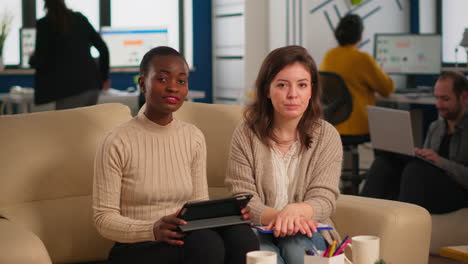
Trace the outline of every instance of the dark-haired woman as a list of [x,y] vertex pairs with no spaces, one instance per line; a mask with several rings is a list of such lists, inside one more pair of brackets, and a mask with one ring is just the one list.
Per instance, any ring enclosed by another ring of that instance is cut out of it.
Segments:
[[[245,254],[249,251],[258,249],[258,241],[248,225],[237,225],[219,228],[194,231],[184,234],[178,231],[177,226],[187,224],[181,219],[176,217],[179,209],[188,201],[208,200],[208,191],[206,175],[206,148],[204,136],[200,130],[193,125],[173,118],[173,113],[181,107],[188,91],[189,68],[184,58],[175,50],[169,47],[157,47],[147,52],[141,61],[139,85],[146,99],[146,105],[135,118],[115,128],[106,135],[101,144],[96,155],[93,198],[94,222],[100,235],[117,242],[110,252],[109,258],[112,263],[167,263],[240,264],[245,263]],[[247,207],[242,211],[244,219],[248,218],[249,211]]]
[[364,28],[362,20],[357,14],[349,14],[341,19],[335,31],[335,37],[339,46],[328,51],[324,57],[321,64],[320,70],[325,71],[334,72],[340,75],[344,80],[351,94],[353,102],[353,109],[349,119],[335,126],[341,135],[364,135],[369,134],[366,106],[376,104],[375,92],[383,96],[387,96],[393,92],[395,88],[392,79],[385,73],[381,69],[374,59],[368,54],[359,50],[358,47],[361,42],[362,34]]
[[[36,69],[35,78],[35,104],[42,104],[56,101],[56,109],[65,109],[92,105],[96,104],[101,89],[108,89],[110,85],[109,76],[109,53],[105,43],[89,22],[85,16],[78,12],[74,12],[66,7],[64,0],[45,0],[43,4],[48,13],[36,22],[36,42],[35,51],[29,63]],[[96,47],[100,54],[98,64],[90,53],[91,46]]]
[[237,127],[233,135],[226,177],[226,183],[233,194],[252,194],[253,198],[249,204],[254,225],[265,226],[267,230],[273,230],[272,234],[256,232],[260,242],[260,249],[274,251],[278,256],[278,263],[297,264],[304,262],[304,248],[311,248],[314,244],[318,249],[325,250],[326,243],[339,238],[335,231],[319,233],[315,227],[318,222],[333,225],[330,218],[335,209],[335,203],[339,193],[338,185],[341,170],[342,154],[342,147],[339,135],[334,127],[321,119],[320,90],[317,68],[313,59],[302,46],[288,46],[272,51],[264,60],[257,77],[255,86],[256,96],[253,103],[247,107],[244,116],[245,121]]

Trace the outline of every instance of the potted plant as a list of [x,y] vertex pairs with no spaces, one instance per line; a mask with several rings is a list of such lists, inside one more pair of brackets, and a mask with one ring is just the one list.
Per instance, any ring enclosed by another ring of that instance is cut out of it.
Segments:
[[5,11],[4,11],[0,17],[0,70],[4,70],[3,57],[3,50],[5,42],[9,32],[13,17],[9,12]]

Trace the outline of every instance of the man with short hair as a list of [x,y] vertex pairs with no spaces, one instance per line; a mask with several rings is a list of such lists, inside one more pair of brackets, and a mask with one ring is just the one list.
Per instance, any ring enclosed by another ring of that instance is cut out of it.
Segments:
[[419,205],[426,208],[430,213],[445,213],[457,210],[464,207],[468,207],[468,115],[465,104],[468,97],[468,82],[463,74],[456,72],[444,72],[438,79],[435,85],[434,92],[437,108],[441,118],[431,123],[426,138],[423,149],[416,149],[416,154],[432,162],[432,163],[395,153],[377,151],[375,159],[371,166],[362,194],[364,196],[377,198],[392,199]]

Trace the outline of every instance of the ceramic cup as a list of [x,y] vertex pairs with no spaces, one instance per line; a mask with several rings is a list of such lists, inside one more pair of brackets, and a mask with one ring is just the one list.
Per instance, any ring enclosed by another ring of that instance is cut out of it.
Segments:
[[348,245],[352,252],[352,256],[353,264],[373,264],[379,259],[380,255],[380,238],[376,236],[356,236],[352,238],[352,242]]
[[256,251],[251,251],[246,254],[246,263],[249,264],[276,264],[277,262],[277,256],[275,252],[269,251],[258,250]]

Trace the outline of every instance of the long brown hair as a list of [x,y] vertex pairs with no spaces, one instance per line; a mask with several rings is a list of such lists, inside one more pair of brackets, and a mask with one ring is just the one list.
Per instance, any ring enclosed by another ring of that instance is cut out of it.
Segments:
[[45,0],[44,7],[47,11],[46,18],[52,28],[55,32],[62,33],[67,31],[70,25],[72,17],[72,10],[68,9],[64,1],[65,0]]
[[255,97],[252,103],[245,108],[244,117],[247,125],[254,133],[265,145],[270,146],[270,139],[275,139],[273,132],[274,109],[271,101],[268,96],[271,83],[276,75],[284,68],[297,62],[302,64],[309,72],[311,76],[312,96],[306,109],[298,124],[299,139],[302,147],[309,148],[312,142],[312,132],[315,126],[318,125],[322,110],[320,102],[320,88],[317,67],[314,60],[305,48],[298,46],[288,46],[276,49],[269,53],[262,64],[257,77],[255,85]]

